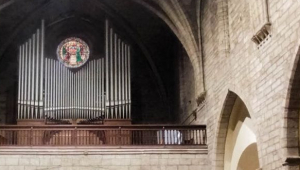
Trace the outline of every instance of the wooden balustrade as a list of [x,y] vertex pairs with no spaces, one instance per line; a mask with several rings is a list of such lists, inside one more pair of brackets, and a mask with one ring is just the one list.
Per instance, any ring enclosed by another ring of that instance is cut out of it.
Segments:
[[173,146],[193,145],[198,146],[205,146],[207,137],[206,134],[206,126],[204,125],[179,126],[173,125],[128,125],[124,126],[86,125],[79,125],[75,126],[69,125],[64,125],[26,126],[11,126],[0,126],[0,147],[13,146],[13,147],[28,146],[164,146],[168,145]]

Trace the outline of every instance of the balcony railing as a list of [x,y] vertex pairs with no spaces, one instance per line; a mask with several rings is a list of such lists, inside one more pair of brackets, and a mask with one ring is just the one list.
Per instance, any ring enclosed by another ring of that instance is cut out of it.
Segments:
[[120,146],[118,147],[127,146],[170,146],[174,147],[183,146],[206,146],[207,143],[206,126],[204,125],[178,126],[174,125],[129,125],[125,126],[85,125],[76,126],[70,125],[63,125],[55,126],[51,125],[39,126],[11,126],[0,126],[0,147],[22,147],[26,146],[35,147],[43,146],[52,147],[62,146],[87,147]]

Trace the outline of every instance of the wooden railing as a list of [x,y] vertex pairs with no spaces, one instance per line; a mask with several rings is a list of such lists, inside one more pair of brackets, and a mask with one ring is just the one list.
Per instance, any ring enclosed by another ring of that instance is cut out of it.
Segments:
[[174,147],[187,145],[190,146],[206,146],[206,142],[207,138],[206,133],[206,126],[204,125],[181,126],[167,125],[162,126],[158,125],[139,125],[117,126],[106,126],[102,125],[98,126],[92,125],[79,125],[81,126],[63,125],[55,126],[46,125],[44,126],[0,126],[0,147],[4,147],[39,146],[114,146],[176,146]]

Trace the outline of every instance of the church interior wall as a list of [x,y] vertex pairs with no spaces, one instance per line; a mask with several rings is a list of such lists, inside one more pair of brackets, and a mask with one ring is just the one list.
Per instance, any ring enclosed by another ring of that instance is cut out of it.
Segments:
[[[295,69],[295,63],[299,54],[300,20],[300,1],[267,0],[258,2],[250,0],[245,1],[235,0],[201,0],[201,25],[202,55],[204,75],[204,84],[206,91],[205,101],[201,104],[197,105],[195,94],[200,93],[196,91],[195,78],[203,77],[200,72],[195,72],[192,66],[199,65],[196,60],[190,60],[178,41],[174,42],[175,38],[164,26],[163,32],[169,32],[165,34],[153,31],[161,41],[157,43],[158,39],[153,36],[147,36],[153,39],[142,38],[150,48],[166,91],[167,102],[162,100],[161,95],[149,64],[143,56],[143,52],[137,49],[133,55],[134,59],[132,89],[137,92],[131,97],[137,102],[133,106],[133,117],[137,123],[166,123],[203,124],[207,124],[208,144],[208,157],[202,155],[147,155],[134,157],[128,156],[128,162],[121,165],[114,165],[119,162],[111,162],[106,166],[105,156],[93,157],[102,161],[98,164],[107,168],[121,168],[128,169],[135,168],[139,169],[149,166],[163,166],[167,169],[172,169],[174,164],[179,162],[178,168],[187,169],[215,169],[220,170],[224,169],[224,155],[226,151],[225,146],[229,117],[222,117],[228,93],[235,93],[244,103],[251,117],[257,142],[257,149],[260,168],[265,169],[292,169],[282,165],[288,156],[299,156],[298,141],[293,140],[298,137],[298,122],[293,126],[288,125],[286,109],[290,96],[289,92]],[[16,52],[16,46],[10,46],[5,52],[0,64],[0,125],[4,120],[9,122],[7,115],[13,112],[9,96],[13,96],[17,73],[17,60],[15,56]],[[16,159],[15,167],[29,165],[35,168],[47,159],[56,159],[48,165],[55,166],[55,161],[62,158],[58,156],[47,156],[35,157],[17,155],[9,157],[2,157],[1,166],[7,166],[12,162],[8,159]],[[267,21],[271,23],[271,34],[258,46],[251,39]],[[70,156],[68,162],[78,160],[79,156]],[[189,164],[180,164],[179,158],[185,159]],[[79,157],[88,162],[91,156]],[[25,39],[26,30],[20,36],[20,40]],[[196,110],[196,115],[185,121]],[[191,16],[194,26],[197,19]],[[298,120],[300,116],[293,116],[293,120]],[[134,20],[139,20],[142,16],[137,16]],[[118,158],[124,157],[115,155],[109,155]],[[143,20],[141,25],[145,24],[148,20]],[[185,10],[192,12],[187,15],[192,15],[193,10]],[[262,2],[268,2],[266,7]],[[96,54],[101,56],[101,50]],[[152,156],[155,161],[151,163]],[[241,152],[242,157],[245,152]],[[169,44],[164,42],[173,42]],[[196,4],[194,0],[192,4]]]
[[[228,0],[228,14],[227,16],[217,10],[224,5],[225,1],[220,2],[216,1],[204,1],[202,26],[203,34],[204,65],[207,94],[205,109],[199,111],[198,115],[204,115],[210,135],[209,138],[209,154],[212,166],[217,167],[218,162],[215,156],[216,152],[216,131],[223,129],[216,129],[220,123],[219,115],[220,116],[225,96],[229,90],[236,92],[245,101],[253,120],[254,126],[258,127],[257,132],[257,142],[260,162],[263,169],[286,169],[282,165],[287,155],[295,153],[287,153],[284,140],[285,136],[281,131],[285,131],[283,126],[284,122],[283,118],[285,110],[286,96],[289,87],[292,70],[299,45],[299,13],[296,9],[300,5],[298,1],[269,1],[269,11],[270,21],[272,25],[271,37],[262,44],[259,48],[255,43],[250,40],[253,35],[252,25],[249,26],[249,21],[254,12],[263,15],[261,11],[252,11],[256,8],[250,8],[248,2],[244,1]],[[230,41],[229,55],[225,56],[219,48],[219,42],[224,40],[224,32],[218,32],[219,28],[226,29],[222,21],[228,18],[229,26],[229,43]]]

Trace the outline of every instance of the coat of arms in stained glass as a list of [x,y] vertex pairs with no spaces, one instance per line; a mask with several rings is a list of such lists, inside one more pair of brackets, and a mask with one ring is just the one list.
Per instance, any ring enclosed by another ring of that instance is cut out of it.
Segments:
[[70,37],[72,38],[68,38],[61,42],[59,46],[58,45],[57,54],[58,58],[66,67],[73,68],[77,68],[81,66],[88,60],[90,52],[89,49],[88,45],[82,40],[80,38]]

